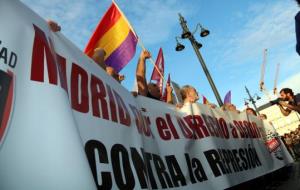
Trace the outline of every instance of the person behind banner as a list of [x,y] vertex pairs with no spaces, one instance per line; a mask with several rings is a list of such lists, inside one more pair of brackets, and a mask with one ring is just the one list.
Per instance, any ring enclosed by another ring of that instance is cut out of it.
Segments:
[[[182,103],[179,103],[175,106],[180,109],[184,106],[184,104],[191,103],[195,103],[199,100],[199,96],[197,91],[194,87],[189,85],[184,85],[180,90],[180,94],[182,99]],[[213,109],[216,108],[216,105],[211,103],[207,103],[204,105],[206,105]]]
[[187,85],[183,86],[180,90],[180,92],[183,102],[183,104],[190,103],[194,103],[198,101],[199,100],[199,96],[197,90],[193,87],[189,85]]
[[222,110],[225,111],[229,111],[234,112],[239,114],[240,112],[241,111],[237,110],[236,106],[234,104],[230,103],[226,103],[222,106]]
[[262,120],[267,120],[267,115],[265,114],[259,114],[259,118]]
[[294,131],[292,132],[291,133],[292,145],[293,151],[295,154],[296,159],[300,156],[299,147],[300,149],[299,144],[300,146],[299,142],[299,138],[297,132],[298,131]]
[[[154,83],[149,82],[147,85],[146,74],[146,68],[145,64],[147,59],[151,58],[151,54],[147,50],[143,50],[140,55],[138,62],[136,71],[136,75],[138,90],[138,94],[143,96],[151,98],[156,100],[160,100],[161,96],[160,90],[158,86]],[[169,84],[169,87],[166,88],[167,92],[167,102],[169,103],[173,102],[172,97],[172,88]]]
[[295,157],[295,153],[293,149],[292,140],[290,132],[289,134],[285,134],[284,139],[289,152],[294,159],[295,159],[296,155]]
[[282,88],[280,92],[280,101],[278,101],[278,105],[282,114],[285,116],[288,116],[292,111],[296,111],[296,112],[300,113],[300,94],[294,95],[293,91],[289,88]]
[[256,112],[253,108],[247,107],[246,110],[245,110],[248,115],[252,115],[257,116],[257,113]]

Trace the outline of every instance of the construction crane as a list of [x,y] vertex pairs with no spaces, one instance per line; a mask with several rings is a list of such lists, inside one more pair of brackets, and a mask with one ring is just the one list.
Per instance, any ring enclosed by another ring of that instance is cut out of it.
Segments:
[[276,69],[275,77],[274,82],[273,94],[276,95],[277,95],[277,85],[279,73],[280,65],[280,63],[278,63]]
[[260,91],[264,91],[265,90],[264,79],[265,71],[267,60],[267,49],[264,49],[263,52],[263,61],[261,67],[261,76],[259,85],[260,89]]
[[267,62],[267,57],[268,49],[264,49],[263,52],[263,62],[261,66],[261,77],[259,85],[260,89],[260,91],[264,93],[269,100],[273,99],[271,97],[271,96],[268,91],[265,85],[264,80],[265,71]]

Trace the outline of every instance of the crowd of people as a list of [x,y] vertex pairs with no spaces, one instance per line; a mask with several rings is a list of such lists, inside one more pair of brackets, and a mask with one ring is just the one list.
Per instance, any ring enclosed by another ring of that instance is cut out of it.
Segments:
[[300,157],[300,126],[299,124],[298,128],[293,131],[289,132],[290,133],[285,133],[282,137],[282,139],[286,146],[288,150],[294,159],[299,159]]
[[[139,95],[143,96],[160,101],[164,101],[161,98],[161,94],[159,86],[156,84],[151,82],[147,82],[146,75],[146,63],[147,59],[151,58],[151,53],[146,50],[142,50],[139,57],[136,69],[137,92],[132,92],[132,95],[136,96]],[[287,116],[293,111],[300,113],[300,94],[295,95],[291,89],[287,88],[283,88],[280,92],[280,97],[276,103],[279,107],[283,115]],[[116,72],[114,68],[109,66],[105,64],[105,57],[106,53],[104,49],[96,48],[93,53],[91,57],[93,61],[99,65],[106,73],[120,83],[125,79],[125,76],[120,74]],[[184,85],[180,90],[180,94],[182,101],[175,106],[180,109],[184,104],[189,103],[195,103],[199,100],[199,96],[197,91],[194,87],[189,85]],[[225,103],[221,108],[223,111],[227,111],[236,113],[238,114],[243,112],[237,109],[235,105],[231,103]],[[262,120],[266,120],[268,117],[264,114],[258,114],[253,108],[247,107],[244,111],[246,114],[255,116]],[[175,101],[173,99],[173,90],[169,83],[168,85],[167,83],[166,90],[167,97],[165,101],[169,104],[175,104]],[[52,32],[57,32],[61,30],[61,27],[55,21],[49,20],[48,25]],[[217,107],[214,103],[207,103],[208,106],[213,109]]]
[[[139,57],[137,66],[136,71],[136,77],[138,90],[139,91],[131,93],[135,96],[139,95],[143,96],[157,100],[161,100],[161,93],[158,85],[154,83],[150,82],[148,84],[146,77],[146,60],[152,57],[150,52],[146,50],[142,50],[142,51]],[[91,57],[100,67],[106,71],[106,73],[120,83],[125,79],[125,76],[120,74],[116,72],[114,68],[109,66],[105,64],[105,57],[106,53],[104,49],[100,48],[95,48],[93,54]],[[55,21],[49,20],[48,21],[48,25],[51,31],[53,32],[57,32],[61,30],[61,27]],[[172,87],[168,84],[167,83],[166,90],[167,94],[166,101],[168,103],[173,104]]]
[[[132,92],[132,96],[143,96],[160,101],[164,101],[161,98],[161,91],[158,85],[146,79],[146,65],[147,59],[151,58],[151,53],[146,50],[142,50],[139,57],[136,69],[137,92]],[[280,110],[283,115],[287,116],[293,111],[300,113],[300,95],[295,95],[291,89],[287,88],[283,88],[280,92],[280,97],[276,103]],[[300,124],[297,129],[288,133],[284,134],[281,138],[283,142],[294,159],[300,159]],[[99,65],[107,74],[120,83],[125,79],[125,76],[120,74],[116,72],[114,68],[109,66],[105,64],[105,57],[106,53],[104,49],[96,48],[93,53],[91,57],[93,61]],[[176,104],[176,107],[180,109],[187,103],[195,103],[199,100],[199,96],[197,90],[193,86],[189,85],[184,85],[180,90],[180,94],[182,102]],[[267,120],[267,115],[263,114],[258,114],[258,112],[252,108],[248,107],[242,111],[238,110],[234,104],[230,103],[226,103],[220,108],[224,111],[232,112],[238,114],[243,112],[249,115],[254,116],[261,120]],[[297,43],[296,50],[300,56],[300,11],[296,16],[296,25]],[[173,91],[172,87],[167,83],[166,90],[167,97],[165,101],[170,104],[175,104],[175,102],[172,95]],[[49,20],[48,23],[49,28],[54,32],[57,32],[61,30],[61,28],[56,22]],[[218,107],[214,104],[210,103],[205,104],[214,110]],[[300,0],[297,0],[297,1],[300,6]]]

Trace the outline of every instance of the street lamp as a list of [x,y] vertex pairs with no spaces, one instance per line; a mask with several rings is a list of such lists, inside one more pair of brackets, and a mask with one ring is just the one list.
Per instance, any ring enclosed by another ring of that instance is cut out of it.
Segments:
[[256,105],[256,101],[261,99],[256,93],[252,96],[250,93],[249,89],[245,86],[246,91],[249,97],[249,99],[245,98],[244,101],[245,99],[245,105],[247,106],[249,105],[248,101],[250,101],[254,107],[256,112],[259,114],[259,110],[258,112]]
[[213,91],[218,103],[220,107],[223,106],[223,103],[218,91],[210,74],[207,68],[204,60],[199,50],[202,46],[202,44],[195,39],[194,35],[197,31],[199,27],[200,29],[200,35],[201,37],[205,37],[210,34],[209,30],[205,29],[201,24],[197,24],[195,31],[192,34],[190,31],[186,23],[187,23],[183,16],[179,13],[179,20],[183,31],[181,37],[177,37],[175,38],[177,43],[176,47],[176,51],[181,51],[184,49],[184,45],[183,45],[177,40],[180,39],[189,39],[201,65],[204,72]]
[[186,47],[178,41],[178,38],[180,37],[175,37],[177,44],[175,50],[177,51],[181,51]]

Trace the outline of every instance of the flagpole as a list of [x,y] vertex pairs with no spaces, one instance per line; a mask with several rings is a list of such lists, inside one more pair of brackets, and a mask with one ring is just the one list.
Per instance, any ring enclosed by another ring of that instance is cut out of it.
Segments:
[[[176,93],[174,93],[177,103],[180,103]],[[170,84],[172,87],[174,91],[174,87],[172,81],[170,79]]]

